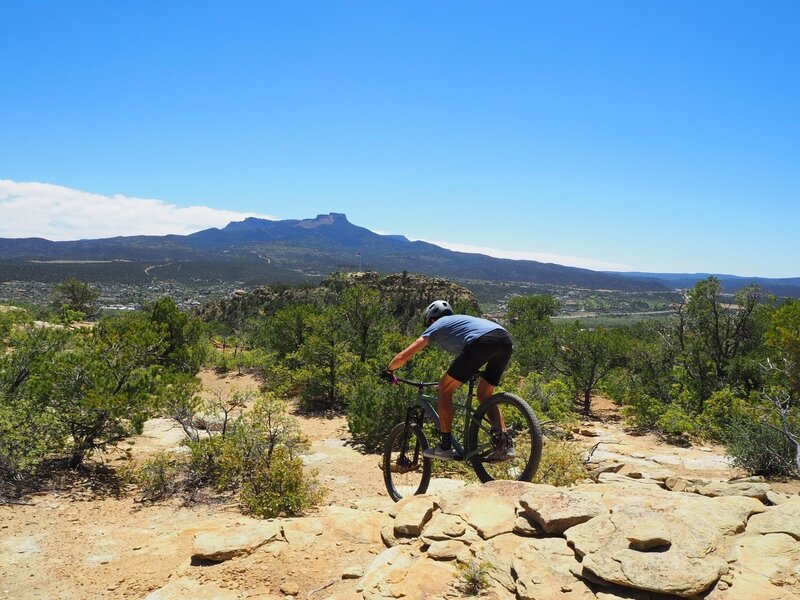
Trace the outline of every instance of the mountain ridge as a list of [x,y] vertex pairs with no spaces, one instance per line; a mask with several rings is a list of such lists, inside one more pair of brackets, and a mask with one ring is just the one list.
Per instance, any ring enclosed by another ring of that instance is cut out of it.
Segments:
[[[119,277],[131,281],[146,281],[151,275],[152,262],[160,263],[158,275],[161,279],[187,277],[198,280],[240,281],[247,284],[317,282],[334,271],[373,270],[386,273],[407,271],[465,281],[474,280],[501,283],[554,285],[625,291],[663,291],[678,288],[692,277],[672,274],[662,278],[659,274],[606,272],[528,260],[514,260],[446,249],[424,241],[412,241],[401,235],[382,235],[350,222],[344,213],[331,212],[308,219],[269,220],[253,217],[231,222],[221,228],[210,228],[186,235],[142,235],[68,241],[52,241],[41,238],[0,238],[0,280],[26,278],[32,280],[52,280],[60,270],[42,263],[49,261],[128,261],[128,272],[119,268]],[[800,278],[776,281],[757,277],[761,283],[775,286],[787,295],[800,295]],[[725,286],[745,285],[754,278],[725,277]],[[93,271],[102,271],[85,265],[78,270],[83,278],[91,279]],[[117,275],[106,267],[102,277],[113,280]]]

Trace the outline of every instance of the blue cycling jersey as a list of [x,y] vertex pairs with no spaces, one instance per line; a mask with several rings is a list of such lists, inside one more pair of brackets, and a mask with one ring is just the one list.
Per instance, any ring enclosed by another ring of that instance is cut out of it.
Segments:
[[465,315],[451,315],[439,318],[422,333],[422,337],[428,338],[429,342],[437,345],[454,355],[458,355],[465,346],[484,335],[495,330],[505,330],[502,326],[489,320]]

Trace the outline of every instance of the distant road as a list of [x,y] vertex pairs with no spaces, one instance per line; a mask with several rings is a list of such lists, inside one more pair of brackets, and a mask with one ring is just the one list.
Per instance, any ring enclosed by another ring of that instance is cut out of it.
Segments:
[[150,275],[150,271],[155,268],[156,268],[168,266],[172,263],[167,263],[163,264],[160,264],[154,265],[147,267],[144,271],[146,275]]
[[637,315],[656,315],[673,314],[674,310],[667,310],[652,311],[630,312],[599,313],[595,312],[585,312],[577,314],[559,315],[552,318],[556,319],[574,319],[583,318],[606,317],[639,316]]

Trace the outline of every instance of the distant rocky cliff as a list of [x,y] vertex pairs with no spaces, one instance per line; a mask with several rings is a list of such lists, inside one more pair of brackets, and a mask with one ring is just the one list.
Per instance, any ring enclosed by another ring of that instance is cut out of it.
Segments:
[[418,317],[429,303],[437,299],[446,299],[460,311],[475,314],[479,313],[478,303],[474,295],[467,289],[446,279],[406,273],[383,275],[375,272],[335,274],[316,287],[306,286],[289,287],[285,286],[265,286],[246,291],[240,290],[228,297],[211,302],[200,309],[199,316],[205,320],[221,322],[234,327],[253,317],[267,315],[287,305],[302,303],[321,305],[335,303],[339,295],[349,286],[360,285],[378,292],[385,299],[388,308],[401,322],[409,324]]

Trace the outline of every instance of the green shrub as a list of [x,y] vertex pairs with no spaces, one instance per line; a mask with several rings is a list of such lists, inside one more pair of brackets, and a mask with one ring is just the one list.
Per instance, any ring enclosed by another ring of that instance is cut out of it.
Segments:
[[576,443],[561,439],[548,437],[545,441],[539,468],[533,478],[533,482],[558,486],[566,486],[588,477],[588,473],[584,465],[582,457],[582,449]]
[[304,472],[302,460],[298,457],[293,457],[285,447],[279,447],[273,452],[269,461],[260,460],[253,463],[250,470],[245,475],[240,494],[240,502],[250,513],[263,518],[270,518],[282,515],[296,516],[301,514],[307,509],[317,504],[323,497],[322,491],[315,481],[315,477]]
[[694,418],[676,404],[670,404],[663,413],[660,414],[657,421],[658,428],[666,434],[672,436],[692,435],[697,429],[697,424]]
[[628,393],[625,404],[622,409],[623,415],[628,422],[636,428],[645,430],[657,427],[659,420],[666,410],[666,405],[657,399],[636,390],[633,390]]
[[379,380],[376,375],[371,378],[360,378],[347,387],[347,418],[349,429],[354,440],[363,445],[369,450],[374,450],[382,447],[390,430],[395,424],[404,419],[409,399],[408,395],[410,391],[400,386],[387,385]]
[[712,394],[705,404],[703,412],[699,417],[698,421],[701,434],[711,439],[722,441],[726,431],[734,427],[738,420],[745,413],[745,400],[735,394],[728,387]]
[[560,380],[556,379],[546,382],[539,374],[531,373],[519,383],[517,393],[529,403],[538,415],[543,415],[548,419],[565,426],[569,426],[577,422],[577,417],[572,409],[574,395],[567,384]]
[[[795,462],[796,446],[782,434],[761,421],[754,415],[741,413],[732,419],[722,430],[721,439],[733,461],[734,465],[753,475],[799,476]],[[800,431],[795,430],[795,435],[800,437]]]
[[220,490],[229,485],[230,473],[225,473],[222,466],[224,453],[228,442],[224,436],[219,435],[212,437],[205,437],[194,440],[189,440],[185,442],[190,451],[186,467],[188,471],[189,485],[194,488],[209,486]]
[[59,329],[37,328],[29,325],[17,328],[9,326],[9,348],[0,347],[0,478],[18,485],[34,474],[46,458],[64,450],[68,436],[67,426],[61,414],[50,407],[50,387],[43,383],[50,380],[53,360],[69,341],[67,331]]
[[185,459],[167,452],[160,452],[147,459],[140,465],[131,469],[126,478],[130,480],[138,487],[142,494],[141,499],[147,501],[158,501],[171,497],[185,488],[185,478],[186,474]]
[[63,449],[66,432],[64,426],[53,413],[43,409],[33,399],[26,397],[9,398],[0,394],[0,479],[19,482],[34,474],[45,459],[53,453]]
[[261,355],[260,364],[256,366],[261,369],[264,381],[264,388],[277,397],[282,398],[288,398],[297,395],[299,388],[295,371],[287,364],[287,360],[279,357],[278,353],[272,352]]
[[297,515],[320,501],[322,492],[314,472],[304,471],[301,456],[309,447],[308,441],[302,433],[297,419],[287,413],[286,403],[266,393],[257,399],[252,410],[232,422],[225,432],[186,441],[190,451],[186,466],[188,487],[193,490],[208,486],[219,491],[238,490],[240,502],[249,512],[262,517],[273,517],[280,514]]
[[458,562],[456,565],[456,571],[458,582],[458,586],[463,593],[470,595],[479,595],[489,588],[490,584],[489,572],[493,568],[490,562],[472,559],[466,562]]

